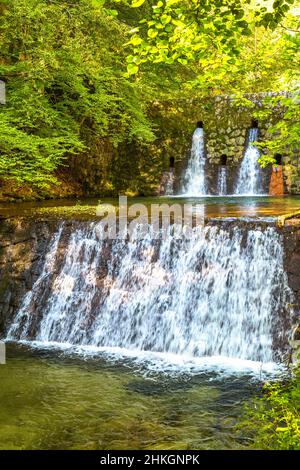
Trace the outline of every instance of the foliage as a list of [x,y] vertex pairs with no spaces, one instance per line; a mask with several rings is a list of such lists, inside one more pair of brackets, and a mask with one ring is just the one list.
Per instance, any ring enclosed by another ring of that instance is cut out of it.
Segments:
[[264,108],[254,113],[253,116],[262,121],[271,119],[274,112],[278,111],[278,104],[284,110],[283,113],[282,118],[269,127],[268,131],[272,135],[271,139],[262,142],[258,142],[257,146],[262,149],[264,153],[260,160],[262,167],[266,166],[270,163],[274,163],[275,161],[274,154],[292,154],[294,150],[296,151],[299,146],[300,136],[300,111],[299,107],[300,101],[300,91],[296,89],[296,91],[274,97],[264,99]]
[[140,26],[132,30],[132,36],[129,43],[132,47],[134,53],[128,57],[128,74],[136,74],[139,70],[140,65],[146,62],[172,64],[176,62],[186,65],[191,61],[197,60],[205,67],[209,66],[214,68],[221,58],[223,63],[235,64],[235,58],[240,52],[239,42],[243,36],[252,36],[252,30],[249,15],[254,14],[256,25],[274,29],[282,20],[295,0],[276,0],[270,12],[266,7],[252,6],[251,0],[220,0],[213,2],[205,0],[161,0],[157,2],[142,0],[132,0],[132,7],[140,7],[146,3],[151,6],[152,12],[140,21]]
[[[128,57],[128,75],[140,74],[147,63],[155,64],[160,63],[171,65],[179,63],[195,72],[195,77],[183,84],[182,91],[198,93],[202,96],[224,94],[235,95],[235,105],[251,109],[254,104],[243,95],[248,92],[291,90],[299,85],[299,12],[292,7],[299,7],[298,3],[292,0],[284,1],[265,2],[265,7],[260,2],[240,1],[224,1],[210,2],[199,0],[185,1],[169,0],[154,2],[133,0],[132,7],[150,5],[152,10],[140,21],[140,25],[132,30],[132,36],[129,42],[132,52]],[[264,152],[260,160],[262,167],[274,162],[274,154],[286,152],[298,147],[300,131],[297,93],[291,97],[285,97],[280,101],[286,108],[286,112],[280,121],[269,130],[275,137],[259,146]],[[259,113],[259,120],[271,115],[271,108],[276,108],[278,101],[266,102],[266,108]]]
[[115,145],[124,140],[153,140],[152,127],[145,114],[145,109],[138,87],[124,77],[123,66],[125,59],[123,48],[127,28],[115,19],[111,9],[105,10],[99,1],[80,0],[75,4],[69,1],[25,0],[10,0],[0,2],[0,38],[1,46],[0,77],[7,82],[8,104],[0,109],[0,176],[29,182],[37,186],[44,186],[55,179],[52,172],[67,157],[89,149],[91,141],[107,138]]
[[248,407],[245,415],[239,427],[253,436],[253,447],[261,449],[288,450],[300,450],[300,372],[298,371],[292,381],[286,384],[274,384],[265,386],[263,398],[256,400],[252,407]]
[[47,187],[50,182],[55,183],[56,179],[52,174],[67,153],[78,151],[83,149],[83,145],[77,137],[67,133],[49,137],[42,137],[38,135],[32,135],[11,125],[6,115],[0,117],[0,132],[1,136],[0,149],[1,153],[0,166],[0,175],[10,176],[18,182],[27,182],[41,188]]

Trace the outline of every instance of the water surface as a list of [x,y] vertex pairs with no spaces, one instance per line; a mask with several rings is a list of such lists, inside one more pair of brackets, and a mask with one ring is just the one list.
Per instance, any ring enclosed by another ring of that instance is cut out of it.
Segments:
[[[138,203],[144,204],[148,207],[152,204],[161,204],[165,203],[170,204],[201,204],[204,208],[204,215],[207,217],[219,217],[223,218],[230,217],[246,217],[257,218],[276,217],[300,209],[300,196],[288,196],[280,197],[258,196],[245,197],[237,196],[187,197],[178,196],[176,197],[164,196],[166,197],[152,197],[128,198],[128,205]],[[96,207],[99,203],[118,205],[118,198],[94,198],[92,199],[79,199],[53,200],[38,202],[14,203],[4,203],[0,204],[0,216],[6,217],[21,216],[47,215],[72,216],[95,216],[96,212]]]
[[150,372],[127,361],[111,362],[100,356],[90,357],[87,361],[77,356],[67,355],[58,350],[30,349],[23,345],[9,344],[7,354],[7,365],[0,367],[0,449],[175,449],[240,449],[249,446],[249,438],[234,429],[244,403],[260,391],[260,383],[247,374],[231,375],[223,377],[216,372],[208,371],[191,375],[186,373],[166,374],[159,372]]

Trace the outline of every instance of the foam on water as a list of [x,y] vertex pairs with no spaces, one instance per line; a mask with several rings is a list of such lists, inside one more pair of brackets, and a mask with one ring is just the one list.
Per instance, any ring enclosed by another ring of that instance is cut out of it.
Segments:
[[264,363],[257,361],[252,361],[220,356],[216,356],[197,358],[185,355],[179,355],[168,353],[159,353],[148,351],[132,350],[124,348],[112,347],[98,347],[90,345],[82,346],[76,346],[69,343],[30,341],[23,340],[18,342],[30,348],[41,350],[58,351],[67,355],[78,356],[85,359],[103,359],[110,362],[123,364],[125,363],[142,374],[157,373],[173,376],[185,374],[194,375],[200,375],[204,373],[214,373],[223,378],[233,376],[248,376],[254,379],[264,380],[270,378],[282,377],[286,372],[285,366],[274,362]]

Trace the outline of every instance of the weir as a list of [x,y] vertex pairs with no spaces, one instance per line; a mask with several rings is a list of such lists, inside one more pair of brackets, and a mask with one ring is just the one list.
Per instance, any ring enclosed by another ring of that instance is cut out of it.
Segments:
[[178,239],[174,235],[172,226],[164,239],[153,238],[151,231],[141,240],[134,236],[129,240],[100,240],[98,222],[82,222],[75,225],[60,224],[48,243],[42,269],[32,287],[26,294],[7,331],[7,340],[36,340],[45,344],[53,342],[109,348],[122,348],[129,351],[168,353],[192,358],[212,358],[216,357],[255,361],[266,363],[281,359],[287,350],[292,326],[290,305],[293,301],[293,296],[284,267],[284,254],[282,238],[275,227],[217,223],[195,228],[191,237]]

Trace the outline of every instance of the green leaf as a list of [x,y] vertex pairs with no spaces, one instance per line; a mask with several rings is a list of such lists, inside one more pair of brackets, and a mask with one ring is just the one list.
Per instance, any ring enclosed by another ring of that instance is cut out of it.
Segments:
[[165,25],[171,22],[172,18],[170,15],[164,14],[161,17],[161,22],[164,26]]
[[143,42],[141,37],[137,36],[133,36],[130,41],[129,43],[135,46],[138,46]]
[[133,0],[131,6],[133,8],[137,8],[141,6],[145,3],[145,0]]
[[136,64],[132,63],[129,63],[127,66],[127,71],[129,75],[136,75],[138,73],[139,69],[139,68]]
[[114,9],[106,9],[106,13],[111,16],[116,17],[118,16],[118,11]]
[[158,31],[154,29],[149,29],[147,33],[148,35],[148,37],[153,38],[157,37],[158,33]]

